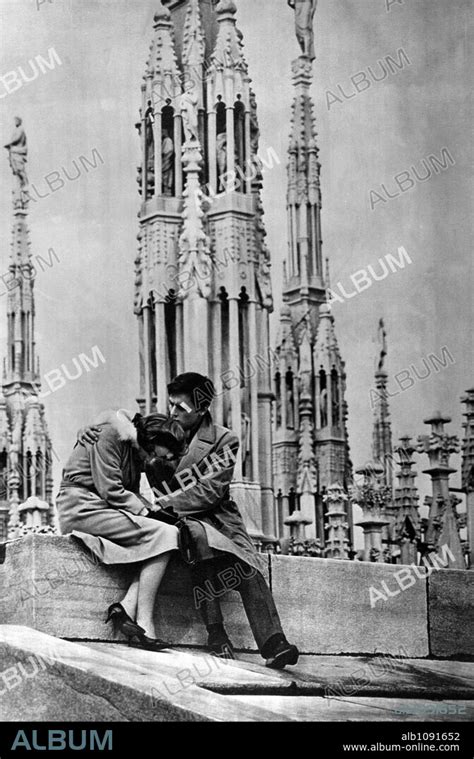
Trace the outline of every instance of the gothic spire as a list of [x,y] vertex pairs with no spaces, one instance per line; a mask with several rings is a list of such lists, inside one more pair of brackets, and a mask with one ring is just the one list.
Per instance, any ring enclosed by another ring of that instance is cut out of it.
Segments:
[[462,546],[458,530],[456,506],[458,499],[451,494],[449,488],[449,476],[457,470],[452,468],[449,461],[451,454],[460,452],[460,444],[458,436],[448,434],[443,427],[452,420],[437,410],[432,416],[424,420],[425,424],[429,424],[431,428],[430,434],[419,436],[417,448],[418,452],[428,454],[430,466],[423,472],[430,475],[432,482],[432,496],[426,499],[430,507],[428,520],[424,538],[426,553],[438,552],[445,546],[449,547],[451,554],[448,564],[450,568],[464,569],[465,565]]
[[[322,257],[320,168],[313,101],[310,94],[314,53],[313,28],[316,0],[292,1],[288,2],[295,12],[296,34],[303,53],[292,64],[294,99],[292,103],[287,172],[288,253],[284,262],[283,299],[277,345],[275,392],[277,400],[275,455],[285,468],[285,478],[276,478],[282,491],[281,501],[284,507],[289,498],[288,491],[296,486],[301,498],[305,497],[308,519],[310,512],[315,524],[304,529],[316,535],[324,547],[326,531],[334,542],[339,531],[339,512],[334,511],[333,518],[326,520],[325,511],[331,503],[337,511],[340,505],[339,491],[334,491],[334,500],[322,498],[332,485],[347,488],[352,478],[347,429],[347,405],[345,399],[345,369],[335,334],[334,319],[328,304],[329,266],[324,272]],[[284,397],[289,384],[283,373],[284,365],[293,354],[292,340],[296,343],[298,367],[293,395],[296,399],[295,429],[284,422],[289,409]],[[351,504],[347,501],[347,517],[350,542],[353,535]],[[294,467],[295,444],[298,448],[298,462]]]
[[175,48],[170,11],[162,5],[154,15],[154,34],[149,50],[149,55],[146,66],[145,79],[153,79],[153,92],[155,103],[161,95],[164,104],[168,98],[172,98],[181,92],[179,72]]
[[399,458],[399,469],[396,473],[398,484],[394,491],[393,504],[391,511],[395,513],[393,535],[400,548],[400,562],[407,565],[412,563],[417,564],[417,554],[421,533],[421,526],[418,501],[419,497],[415,482],[417,473],[412,469],[414,462],[412,457],[416,449],[409,436],[400,437],[399,445],[394,449]]
[[314,352],[320,365],[325,364],[326,368],[335,367],[343,368],[344,366],[339,347],[335,330],[333,314],[329,305],[325,304],[319,308],[319,324],[314,348]]
[[[3,395],[0,400],[0,422],[3,450],[0,459],[0,473],[6,486],[4,490],[9,509],[8,525],[3,524],[3,533],[7,529],[9,538],[19,537],[29,531],[54,532],[51,491],[51,444],[44,415],[44,408],[38,397],[39,383],[38,379],[39,369],[35,355],[34,302],[34,268],[32,264],[27,219],[29,197],[26,171],[27,151],[27,142],[21,119],[16,117],[13,137],[7,147],[14,181],[13,196],[13,236],[9,269],[11,276],[7,304],[8,337],[3,386]],[[32,495],[39,496],[41,509],[28,500]]]
[[462,488],[466,497],[466,522],[470,561],[470,567],[474,568],[474,388],[471,388],[461,400],[465,405],[465,421],[463,422],[464,432],[464,439],[462,445]]
[[8,452],[10,445],[11,436],[8,416],[7,403],[5,398],[1,389],[0,390],[0,455]]
[[347,404],[345,400],[346,382],[345,364],[342,358],[337,339],[334,322],[334,317],[328,304],[324,303],[319,307],[319,322],[313,350],[313,359],[315,379],[315,411],[316,427],[318,431],[316,447],[334,446],[343,450],[336,455],[326,457],[325,467],[321,469],[321,484],[327,487],[338,482],[346,487],[351,480],[352,465],[350,460],[347,427]]
[[9,386],[16,382],[27,383],[29,387],[33,388],[38,379],[36,374],[34,326],[34,267],[32,266],[27,218],[29,200],[28,179],[26,173],[27,151],[27,141],[20,117],[15,118],[15,128],[11,141],[6,146],[9,152],[9,159],[14,181],[12,197],[13,201],[13,222],[9,272],[11,276],[7,302],[8,344],[4,387]]
[[205,57],[205,40],[200,9],[199,4],[199,0],[190,0],[186,15],[184,24],[182,54],[182,62],[184,73],[184,90],[195,89],[198,94],[198,104],[199,108],[204,108],[203,95],[203,88],[197,85],[203,81]]
[[280,322],[277,336],[276,349],[277,352],[281,358],[285,357],[288,361],[288,358],[296,364],[297,360],[297,351],[293,332],[293,328],[290,308],[288,304],[286,296],[283,296],[283,301],[280,312]]
[[202,160],[199,143],[191,143],[185,142],[183,156],[183,163],[186,176],[186,183],[183,195],[184,199],[183,226],[179,244],[179,253],[180,282],[182,282],[178,297],[184,300],[194,295],[208,299],[211,292],[211,263],[209,241],[204,231],[203,222],[204,212],[202,208],[203,193],[200,187],[199,178],[199,173]]
[[377,368],[375,375],[375,388],[370,394],[374,416],[373,437],[373,458],[384,467],[384,480],[386,485],[391,488],[393,483],[393,460],[390,416],[387,385],[388,381],[388,375],[384,367],[385,359],[387,352],[387,344],[385,327],[383,318],[379,320],[378,335],[380,350]]
[[301,56],[292,63],[293,80],[295,95],[292,107],[290,140],[289,145],[287,205],[289,236],[289,249],[287,267],[288,276],[287,291],[294,293],[293,298],[299,299],[295,291],[299,291],[299,297],[305,300],[309,299],[317,305],[326,299],[324,288],[324,275],[322,262],[320,164],[318,158],[317,136],[313,111],[313,102],[309,91],[312,80],[312,63],[306,56]]
[[312,379],[313,372],[312,368],[311,339],[309,321],[306,319],[301,337],[299,348],[300,359],[298,376],[300,389],[299,398],[299,429],[298,452],[298,471],[297,490],[300,495],[300,506],[302,514],[312,521],[313,526],[308,536],[316,534],[314,495],[317,491],[317,474],[314,447],[314,439]]
[[241,92],[247,89],[250,81],[248,74],[248,67],[243,53],[242,36],[236,27],[236,17],[237,9],[234,0],[221,0],[216,8],[217,18],[219,25],[215,48],[211,57],[211,64],[209,70],[210,78],[214,85],[216,96],[220,94],[225,101],[229,89],[225,87],[226,72],[232,71],[238,74],[234,82],[235,88],[232,94],[234,100],[240,87]]

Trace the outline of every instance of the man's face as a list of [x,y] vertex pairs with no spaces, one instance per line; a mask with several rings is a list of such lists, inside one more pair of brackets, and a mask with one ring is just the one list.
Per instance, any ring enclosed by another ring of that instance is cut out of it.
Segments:
[[169,410],[170,416],[173,420],[177,421],[186,432],[192,430],[199,424],[202,419],[203,413],[198,411],[189,396],[185,394],[179,395],[171,395],[169,398]]

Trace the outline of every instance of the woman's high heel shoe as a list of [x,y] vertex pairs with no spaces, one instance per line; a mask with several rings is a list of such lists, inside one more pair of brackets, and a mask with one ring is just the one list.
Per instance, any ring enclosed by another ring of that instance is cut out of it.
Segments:
[[146,635],[144,632],[129,636],[129,646],[145,650],[157,652],[170,647],[170,643],[158,638],[152,638]]
[[120,603],[114,603],[108,608],[106,622],[112,621],[116,632],[120,632],[129,638],[138,635],[145,635],[145,630],[135,622],[131,618]]

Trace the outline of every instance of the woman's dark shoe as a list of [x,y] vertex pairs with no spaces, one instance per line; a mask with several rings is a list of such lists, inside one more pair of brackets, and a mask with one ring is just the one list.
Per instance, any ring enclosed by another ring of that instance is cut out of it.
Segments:
[[170,647],[171,643],[158,638],[152,638],[146,635],[144,632],[129,636],[129,646],[145,650],[157,652]]
[[267,658],[265,666],[274,669],[282,669],[288,665],[294,665],[297,663],[299,656],[299,652],[296,646],[290,644],[284,639],[278,641]]
[[106,623],[112,620],[116,632],[120,632],[127,637],[139,634],[145,634],[145,630],[140,626],[128,615],[123,607],[120,603],[113,603],[108,609]]

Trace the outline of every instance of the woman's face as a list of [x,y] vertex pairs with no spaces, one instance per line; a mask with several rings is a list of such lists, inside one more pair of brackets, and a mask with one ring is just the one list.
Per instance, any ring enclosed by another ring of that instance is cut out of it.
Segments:
[[144,466],[144,470],[152,487],[159,487],[162,482],[171,480],[176,469],[177,463],[177,458],[167,447],[160,445],[154,445],[154,452],[147,457]]
[[169,461],[174,458],[174,454],[170,449],[163,445],[154,445],[153,452],[152,456],[157,458],[162,459]]
[[163,445],[152,445],[154,446],[147,449],[140,446],[138,450],[142,468],[144,470],[151,467],[162,465],[168,470],[168,467],[173,465],[173,461],[175,458],[175,454],[167,447]]

